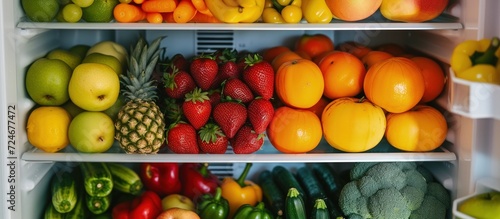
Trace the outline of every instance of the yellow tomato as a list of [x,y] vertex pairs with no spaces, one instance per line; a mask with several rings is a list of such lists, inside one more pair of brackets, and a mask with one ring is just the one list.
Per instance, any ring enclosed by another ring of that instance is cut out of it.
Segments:
[[268,7],[263,9],[262,18],[263,22],[268,23],[286,23],[286,22],[281,15],[275,8],[272,7]]
[[283,19],[284,20],[288,23],[297,23],[301,21],[302,17],[302,11],[300,7],[298,6],[292,5],[288,5],[281,11],[281,15]]

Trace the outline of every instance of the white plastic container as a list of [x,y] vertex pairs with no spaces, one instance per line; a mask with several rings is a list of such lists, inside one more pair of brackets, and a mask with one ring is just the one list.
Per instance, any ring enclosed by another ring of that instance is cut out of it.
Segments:
[[473,194],[462,197],[455,200],[454,199],[453,206],[453,215],[455,219],[476,219],[463,213],[458,210],[458,206],[463,202],[468,199],[477,195],[480,194],[493,191],[500,191],[500,179],[488,178],[484,178],[477,181],[475,191]]

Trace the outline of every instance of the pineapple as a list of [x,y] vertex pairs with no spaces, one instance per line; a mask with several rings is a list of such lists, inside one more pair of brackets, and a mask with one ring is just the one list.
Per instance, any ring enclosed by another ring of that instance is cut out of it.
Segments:
[[165,125],[164,116],[158,105],[154,102],[157,98],[157,88],[152,77],[153,72],[159,59],[160,51],[160,44],[163,37],[156,39],[148,46],[147,42],[141,37],[138,41],[135,46],[131,47],[131,50],[128,62],[128,69],[125,75],[120,75],[122,93],[126,100],[126,104],[123,106],[118,114],[115,124],[116,131],[115,138],[126,153],[147,154],[156,154],[165,140]]

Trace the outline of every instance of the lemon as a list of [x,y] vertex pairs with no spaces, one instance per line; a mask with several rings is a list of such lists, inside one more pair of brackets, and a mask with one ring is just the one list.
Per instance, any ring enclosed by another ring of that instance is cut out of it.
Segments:
[[58,12],[60,7],[58,1],[59,0],[21,0],[22,7],[27,17],[31,20],[35,22],[49,22],[53,20],[56,16]]
[[28,140],[33,146],[46,152],[53,153],[64,149],[69,143],[68,130],[71,120],[71,116],[64,108],[57,106],[42,106],[32,111],[29,116],[26,127]]
[[73,23],[79,22],[82,16],[82,11],[81,7],[80,7],[75,4],[67,4],[67,5],[63,7],[62,12],[63,18],[66,22]]
[[107,109],[115,103],[119,95],[120,85],[119,77],[112,68],[104,64],[98,63],[82,63],[75,68],[72,75],[68,86],[69,96],[72,102],[79,107],[88,111],[102,111]]
[[91,53],[83,59],[82,63],[98,63],[105,64],[112,68],[116,73],[118,75],[122,74],[122,65],[120,61],[115,57],[113,56],[100,53]]
[[94,2],[90,6],[83,8],[82,7],[83,13],[83,19],[88,22],[110,22],[113,18],[113,13],[114,7],[120,2],[117,0],[94,0]]

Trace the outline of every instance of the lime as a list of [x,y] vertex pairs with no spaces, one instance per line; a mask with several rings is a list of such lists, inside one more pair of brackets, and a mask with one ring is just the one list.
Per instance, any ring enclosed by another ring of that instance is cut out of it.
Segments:
[[31,20],[35,22],[49,22],[53,20],[56,16],[58,12],[60,7],[58,1],[56,0],[21,0],[22,7],[27,17]]
[[80,20],[82,16],[82,11],[81,7],[80,7],[75,4],[67,4],[62,10],[63,17],[66,22],[73,23],[80,21]]
[[72,0],[72,2],[82,8],[88,7],[93,4],[94,0]]
[[117,0],[94,0],[94,3],[88,7],[84,8],[82,8],[83,12],[83,19],[88,22],[110,22],[113,18],[113,13],[114,7],[120,2]]

